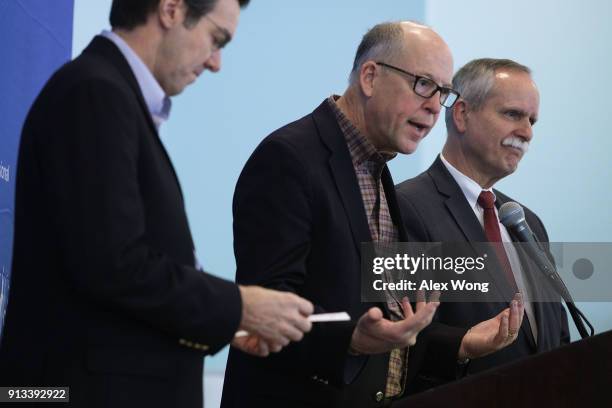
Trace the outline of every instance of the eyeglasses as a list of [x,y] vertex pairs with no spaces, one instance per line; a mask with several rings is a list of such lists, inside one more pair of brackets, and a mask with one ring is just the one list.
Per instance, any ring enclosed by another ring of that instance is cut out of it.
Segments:
[[440,90],[440,104],[447,108],[452,108],[460,95],[459,93],[451,88],[439,86],[435,81],[427,77],[413,74],[402,69],[386,63],[377,61],[375,64],[388,68],[397,72],[414,78],[413,87],[413,91],[418,95],[425,98],[430,98],[434,96]]

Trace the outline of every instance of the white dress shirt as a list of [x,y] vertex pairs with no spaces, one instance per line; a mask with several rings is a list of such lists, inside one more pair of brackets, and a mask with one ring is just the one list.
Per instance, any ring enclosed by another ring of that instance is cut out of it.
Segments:
[[130,67],[136,78],[143,96],[156,127],[159,129],[162,123],[168,119],[171,107],[171,100],[165,93],[147,66],[142,60],[123,39],[112,31],[105,30],[100,34],[114,43],[126,59]]
[[[460,188],[478,220],[484,230],[484,210],[477,202],[479,196],[482,191],[489,191],[493,194],[492,188],[484,189],[476,182],[461,172],[446,160],[442,154],[439,155],[443,163]],[[523,277],[523,273],[520,259],[514,245],[504,245],[517,286],[524,299],[525,309],[531,328],[534,338],[537,343],[537,327],[535,315],[532,303],[529,300],[529,295]],[[498,210],[495,207],[495,212],[498,219],[502,242],[509,243],[513,242],[505,226],[499,222]]]

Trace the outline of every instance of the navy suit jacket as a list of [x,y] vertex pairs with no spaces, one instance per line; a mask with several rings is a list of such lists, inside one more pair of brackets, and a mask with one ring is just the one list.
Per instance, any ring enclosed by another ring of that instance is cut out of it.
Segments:
[[[246,164],[237,183],[234,198],[234,244],[237,263],[237,283],[256,284],[297,293],[313,302],[316,313],[347,311],[355,321],[373,305],[360,302],[361,243],[372,240],[358,182],[344,136],[327,101],[323,102],[314,112],[274,132],[259,145]],[[266,359],[251,357],[234,348],[230,350],[223,393],[222,407],[286,407],[377,406],[376,393],[385,390],[388,366],[388,353],[367,357],[362,370],[350,384],[345,386],[345,376],[352,361],[347,362],[347,354],[355,322],[347,323],[316,323],[303,340]],[[400,238],[405,239],[390,172],[385,168],[382,179],[391,215],[400,232]]]
[[[409,366],[410,392],[418,392],[454,379],[460,376],[475,373],[540,352],[546,351],[569,342],[569,332],[565,310],[559,302],[533,303],[537,322],[538,337],[536,346],[528,321],[524,319],[516,341],[506,348],[484,357],[472,360],[467,367],[457,367],[457,354],[462,338],[469,328],[500,313],[509,304],[504,302],[460,303],[446,303],[442,302],[431,325],[422,331],[415,347],[410,351]],[[430,168],[416,177],[401,183],[397,186],[397,197],[409,240],[415,242],[487,242],[484,231],[460,188],[438,157]],[[529,208],[524,207],[527,222],[541,242],[548,243],[548,236],[540,219]],[[537,274],[536,267],[519,248],[519,255],[523,268]],[[511,290],[505,280],[492,275],[503,295],[510,299]],[[513,200],[499,191],[495,191],[497,206]]]
[[153,123],[136,80],[125,58],[113,43],[102,37],[96,37],[81,55],[54,74],[33,104],[24,126],[19,151],[12,278],[5,330],[0,349],[0,384],[6,386],[70,386],[71,406],[96,407],[201,407],[203,356],[216,352],[231,340],[241,317],[241,300],[236,285],[194,269],[193,245],[178,180]]

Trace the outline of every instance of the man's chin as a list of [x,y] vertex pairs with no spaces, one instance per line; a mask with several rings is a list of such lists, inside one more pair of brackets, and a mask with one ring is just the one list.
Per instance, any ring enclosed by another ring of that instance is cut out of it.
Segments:
[[178,86],[171,88],[167,93],[166,91],[166,96],[171,97],[181,94],[189,84],[184,84],[186,85],[176,85]]
[[499,168],[499,165],[496,172],[498,176],[498,180],[500,180],[514,173],[518,168],[518,162],[512,164],[507,162],[505,162],[503,168]]
[[417,149],[419,145],[418,141],[410,141],[408,142],[403,144],[400,148],[399,153],[406,154],[410,154],[414,153]]
[[421,141],[425,138],[426,134],[424,135],[418,135],[410,135],[404,138],[401,143],[399,152],[403,154],[410,154],[414,153],[417,149]]
[[508,175],[514,173],[518,168],[520,162],[522,158],[522,156],[516,156],[516,155],[506,159],[505,168],[505,169],[508,173]]

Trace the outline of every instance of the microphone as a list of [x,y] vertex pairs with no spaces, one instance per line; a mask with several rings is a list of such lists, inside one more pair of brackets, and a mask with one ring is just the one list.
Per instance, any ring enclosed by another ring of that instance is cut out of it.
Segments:
[[526,221],[524,211],[521,205],[515,202],[506,202],[499,208],[499,217],[500,221],[517,241],[525,243],[523,247],[544,274],[550,279],[557,290],[562,290],[558,293],[567,301],[572,301],[571,297],[564,284],[560,278],[554,266],[541,247],[537,238]]
[[589,336],[582,320],[586,322],[590,329],[590,335],[594,334],[593,327],[580,310],[575,306],[569,291],[556,270],[555,266],[546,255],[537,238],[529,226],[525,218],[525,214],[521,205],[515,202],[507,202],[502,204],[499,210],[499,217],[500,221],[517,241],[525,243],[524,248],[531,258],[550,281],[557,292],[565,301],[582,338]]
[[500,221],[515,237],[518,241],[523,242],[531,243],[536,245],[541,252],[542,250],[537,239],[537,238],[530,228],[526,221],[524,211],[520,204],[513,202],[506,202],[499,208],[499,217]]

